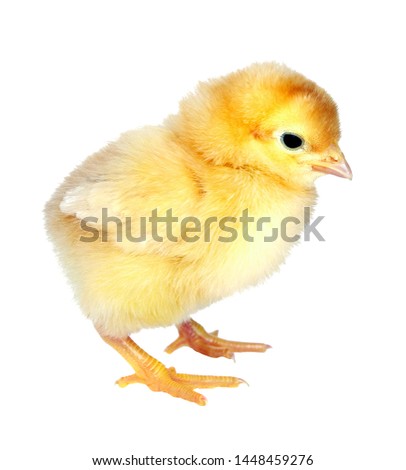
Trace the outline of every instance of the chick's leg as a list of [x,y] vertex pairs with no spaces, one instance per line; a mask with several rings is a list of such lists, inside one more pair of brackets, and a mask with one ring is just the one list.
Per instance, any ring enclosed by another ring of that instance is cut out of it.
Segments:
[[235,352],[264,352],[272,346],[260,343],[256,343],[229,341],[218,337],[218,331],[209,334],[200,324],[191,319],[184,322],[178,326],[179,337],[164,350],[168,353],[171,353],[183,346],[188,346],[198,352],[211,357],[220,357],[233,358]]
[[206,405],[206,398],[193,390],[197,388],[236,387],[245,381],[234,377],[216,376],[207,376],[184,374],[178,374],[174,368],[167,368],[160,362],[148,354],[128,337],[124,338],[115,338],[108,336],[101,335],[103,340],[121,354],[134,369],[135,374],[121,378],[116,382],[119,386],[124,387],[133,383],[141,383],[147,385],[152,391],[163,391],[175,397],[181,398],[195,403],[199,405]]

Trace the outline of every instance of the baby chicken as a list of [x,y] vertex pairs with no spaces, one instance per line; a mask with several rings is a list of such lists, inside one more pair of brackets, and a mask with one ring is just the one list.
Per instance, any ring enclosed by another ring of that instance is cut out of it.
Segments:
[[[128,361],[136,373],[118,380],[120,387],[136,382],[204,406],[206,399],[195,388],[234,387],[244,381],[234,377],[203,376],[178,373],[147,354],[129,336],[143,328],[177,325],[179,338],[165,350],[169,353],[184,345],[212,357],[233,357],[234,352],[264,352],[269,346],[264,344],[229,341],[219,338],[216,332],[210,334],[190,317],[194,312],[234,292],[262,280],[277,270],[304,227],[304,209],[313,207],[316,199],[315,179],[327,173],[351,179],[351,171],[338,145],[340,135],[337,109],[331,97],[312,81],[282,65],[271,63],[253,65],[221,78],[199,84],[196,91],[181,101],[178,114],[168,118],[163,125],[128,132],[90,157],[67,177],[45,207],[47,229],[84,314],[91,319],[101,337]],[[275,230],[286,228],[276,236]]]

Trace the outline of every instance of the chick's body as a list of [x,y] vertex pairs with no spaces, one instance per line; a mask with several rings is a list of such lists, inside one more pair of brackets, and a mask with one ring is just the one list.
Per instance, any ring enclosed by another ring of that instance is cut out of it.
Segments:
[[[228,167],[212,168],[210,164],[194,160],[178,142],[174,133],[161,127],[126,133],[120,140],[90,158],[65,181],[49,205],[50,227],[83,310],[101,332],[114,336],[124,336],[145,327],[165,326],[181,322],[187,315],[236,290],[256,282],[277,268],[285,256],[290,244],[281,239],[271,243],[263,243],[264,232],[249,231],[255,242],[245,241],[240,232],[238,239],[230,243],[218,241],[218,228],[211,231],[211,243],[203,239],[191,242],[185,241],[176,233],[178,241],[156,241],[149,236],[145,242],[132,242],[123,235],[122,243],[117,241],[114,233],[110,234],[111,241],[80,242],[81,235],[90,240],[89,234],[82,231],[79,221],[85,217],[101,215],[101,208],[109,208],[109,215],[131,217],[131,234],[139,236],[140,217],[148,218],[156,207],[163,216],[169,208],[179,218],[193,216],[204,222],[210,217],[240,217],[246,208],[251,216],[272,214],[275,223],[284,216],[303,217],[303,207],[314,201],[314,191],[297,193],[273,180],[272,175],[256,174]],[[75,212],[81,219],[65,213],[70,210],[68,199],[60,210],[61,204],[72,187],[74,191]]]
[[[201,84],[197,92],[182,101],[178,115],[170,117],[163,126],[146,128],[125,133],[116,141],[90,157],[67,178],[48,203],[46,210],[48,230],[83,311],[93,321],[100,335],[111,338],[123,338],[142,328],[181,324],[195,311],[237,290],[256,283],[277,269],[286,256],[292,243],[280,236],[272,242],[264,242],[264,238],[287,217],[294,217],[301,222],[287,226],[290,237],[302,231],[304,208],[313,206],[316,196],[314,181],[321,171],[327,172],[338,160],[326,161],[339,136],[335,105],[322,89],[289,69],[272,64],[261,64],[207,84]],[[287,130],[301,136],[308,146],[298,154],[280,146],[280,133]],[[168,209],[179,220],[173,224],[170,237],[165,222],[158,223],[157,237],[153,234],[149,218],[155,209],[157,216],[166,216]],[[223,219],[236,229],[236,239],[224,239],[224,228],[218,224]],[[194,217],[195,232],[186,234],[181,222],[186,217]],[[240,219],[244,212],[255,219],[249,226],[249,240]],[[142,219],[146,225],[146,239],[140,242],[129,238],[141,235]],[[103,213],[116,219],[102,227]],[[270,215],[271,223],[257,224],[258,218]],[[315,154],[320,165],[314,170]],[[207,219],[216,217],[216,221],[206,224]]]

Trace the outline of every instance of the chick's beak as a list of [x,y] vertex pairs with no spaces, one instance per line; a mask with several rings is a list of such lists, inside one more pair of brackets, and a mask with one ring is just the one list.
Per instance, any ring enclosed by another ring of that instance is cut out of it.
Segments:
[[312,163],[312,170],[320,172],[330,174],[344,178],[352,180],[352,173],[351,169],[338,145],[334,144],[329,146],[329,147],[323,155],[321,159],[314,163]]

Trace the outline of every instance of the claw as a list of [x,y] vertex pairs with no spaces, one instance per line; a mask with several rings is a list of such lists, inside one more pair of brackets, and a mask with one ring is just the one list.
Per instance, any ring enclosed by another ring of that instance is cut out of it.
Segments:
[[139,383],[147,385],[151,390],[165,392],[175,397],[181,398],[203,406],[207,403],[207,399],[202,395],[193,389],[198,388],[230,387],[236,387],[242,383],[247,383],[243,380],[235,377],[219,376],[208,376],[177,373],[173,367],[167,368],[160,362],[145,352],[135,343],[129,337],[122,339],[102,336],[103,340],[119,352],[129,363],[134,368],[135,374],[120,378],[116,383],[121,387],[125,387],[130,384]]
[[188,320],[178,326],[179,337],[164,350],[169,354],[184,346],[188,346],[198,352],[211,357],[225,357],[230,359],[234,359],[234,353],[239,352],[263,352],[272,347],[267,344],[231,341],[226,340],[218,337],[218,329],[212,333],[208,333],[202,326],[193,320]]

